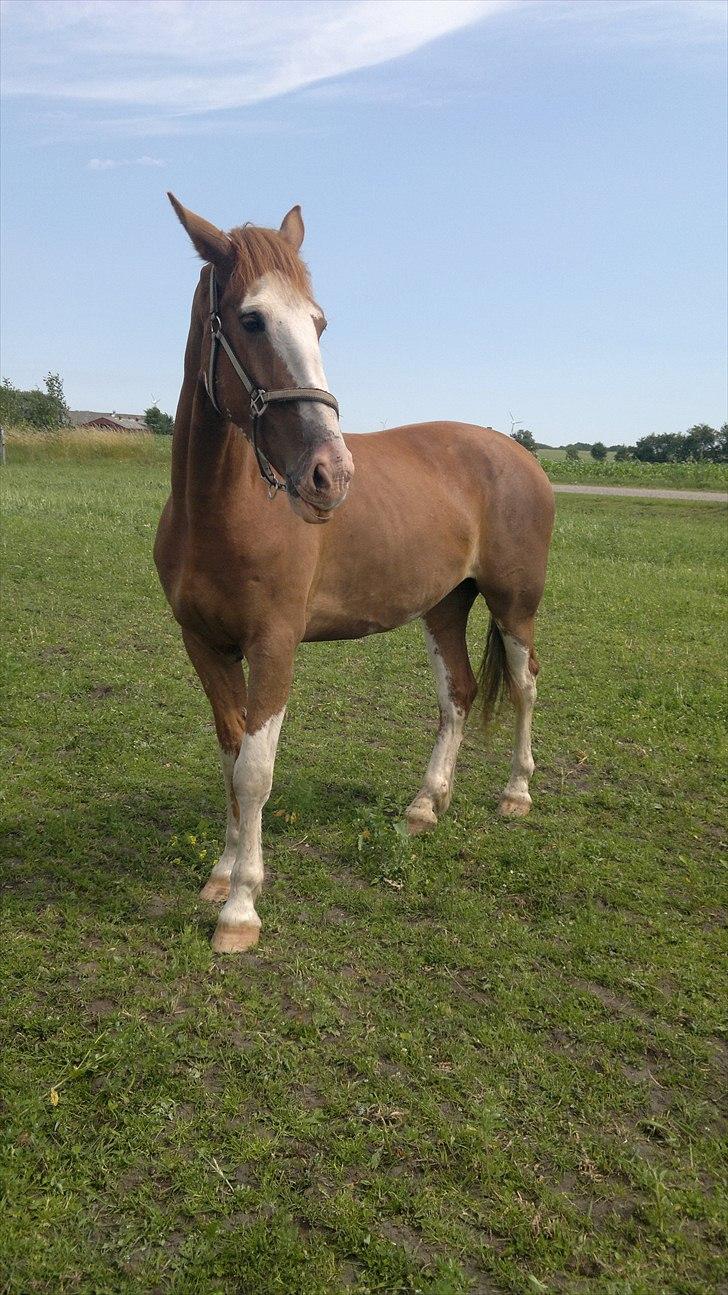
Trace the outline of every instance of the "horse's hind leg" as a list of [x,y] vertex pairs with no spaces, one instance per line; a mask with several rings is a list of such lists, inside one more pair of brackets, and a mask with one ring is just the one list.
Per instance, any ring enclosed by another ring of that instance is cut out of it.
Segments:
[[533,714],[537,695],[536,678],[538,664],[533,647],[533,622],[526,626],[520,626],[518,635],[508,633],[504,628],[502,635],[510,681],[510,692],[515,711],[514,744],[509,779],[500,799],[498,811],[502,816],[525,816],[530,812],[532,802],[528,786],[535,768],[531,747],[531,731]]
[[408,831],[413,834],[434,828],[440,815],[448,809],[452,794],[456,761],[466,719],[477,691],[477,686],[467,653],[466,636],[467,618],[477,591],[473,581],[465,581],[423,617],[428,651],[436,678],[440,718],[437,738],[421,789],[405,812]]
[[[535,609],[538,605],[538,597],[532,596],[526,608],[520,606],[515,601],[485,593],[492,618],[483,666],[484,702],[486,723],[497,701],[497,696],[502,687],[509,695],[515,710],[514,744],[509,779],[499,802],[499,814],[506,816],[524,816],[529,813],[532,803],[528,785],[535,769],[531,748],[531,727],[537,692],[536,677],[539,667],[534,648]],[[491,681],[490,696],[487,681],[488,677]]]
[[193,635],[183,631],[185,646],[212,707],[227,798],[227,817],[225,847],[201,893],[201,898],[213,902],[221,902],[228,898],[231,875],[236,856],[239,833],[239,804],[233,788],[233,772],[245,730],[246,698],[245,678],[240,662],[209,647]]

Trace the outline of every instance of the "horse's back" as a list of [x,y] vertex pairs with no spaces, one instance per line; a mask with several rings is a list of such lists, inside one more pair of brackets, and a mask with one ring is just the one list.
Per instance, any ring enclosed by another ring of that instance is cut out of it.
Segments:
[[511,438],[489,427],[441,420],[345,437],[357,470],[349,502],[342,511],[342,516],[358,494],[374,508],[388,503],[408,516],[424,508],[435,520],[444,508],[450,515],[459,515],[481,534],[484,526],[491,541],[499,546],[518,529],[523,540],[548,548],[553,523],[554,505],[553,488],[536,458]]
[[408,470],[414,469],[419,480],[423,476],[444,480],[451,488],[461,482],[492,491],[497,498],[513,491],[530,493],[534,503],[548,510],[553,507],[553,491],[546,475],[535,457],[510,437],[489,427],[450,421],[435,421],[408,425],[365,434],[346,434],[345,439],[356,465],[368,475],[387,469],[389,476],[399,472],[398,485],[406,483]]

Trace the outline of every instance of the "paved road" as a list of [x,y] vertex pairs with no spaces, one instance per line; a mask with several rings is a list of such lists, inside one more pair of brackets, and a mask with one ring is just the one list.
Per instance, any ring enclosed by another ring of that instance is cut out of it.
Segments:
[[610,496],[616,496],[697,502],[717,502],[728,504],[728,492],[710,491],[706,490],[702,491],[633,487],[592,485],[570,484],[554,484],[554,492]]

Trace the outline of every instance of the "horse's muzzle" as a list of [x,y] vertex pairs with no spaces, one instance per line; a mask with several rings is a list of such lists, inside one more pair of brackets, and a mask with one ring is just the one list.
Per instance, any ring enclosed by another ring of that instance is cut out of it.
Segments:
[[293,482],[292,503],[296,497],[308,507],[300,510],[300,514],[306,521],[323,522],[345,500],[354,471],[353,459],[343,441],[338,438],[334,441],[324,442],[314,449],[297,479]]

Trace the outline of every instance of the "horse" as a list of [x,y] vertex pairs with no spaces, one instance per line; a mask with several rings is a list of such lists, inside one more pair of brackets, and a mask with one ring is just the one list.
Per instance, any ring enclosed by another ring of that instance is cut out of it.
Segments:
[[[543,592],[554,513],[553,491],[535,456],[495,429],[442,420],[370,433],[342,436],[337,403],[326,384],[319,344],[326,320],[299,254],[305,231],[300,206],[291,208],[277,230],[247,224],[226,233],[167,195],[204,265],[194,295],[172,446],[171,491],[160,519],[153,553],[159,576],[191,661],[212,707],[227,797],[225,847],[200,895],[206,901],[222,903],[212,941],[216,953],[244,952],[257,943],[262,925],[255,906],[264,878],[261,812],[271,792],[275,757],[299,643],[357,638],[422,620],[437,690],[440,729],[420,788],[404,813],[411,834],[433,829],[451,802],[456,761],[465,722],[480,687],[484,719],[508,695],[515,708],[515,737],[510,774],[498,806],[501,815],[524,816],[531,809],[531,729],[538,668],[533,625]],[[478,682],[471,667],[466,644],[466,621],[477,595],[483,596],[491,616]]]

